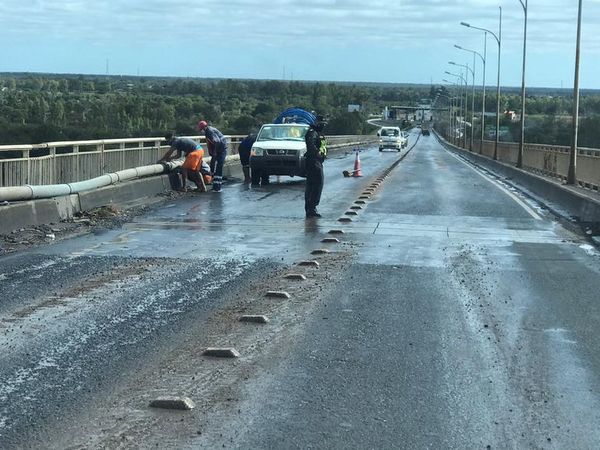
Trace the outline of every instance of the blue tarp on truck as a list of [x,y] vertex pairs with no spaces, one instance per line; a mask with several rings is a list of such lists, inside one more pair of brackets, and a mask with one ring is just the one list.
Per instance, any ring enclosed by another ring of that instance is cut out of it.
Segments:
[[300,108],[289,108],[281,113],[274,121],[273,123],[277,124],[292,123],[302,123],[310,125],[314,124],[316,121],[316,116],[313,114]]

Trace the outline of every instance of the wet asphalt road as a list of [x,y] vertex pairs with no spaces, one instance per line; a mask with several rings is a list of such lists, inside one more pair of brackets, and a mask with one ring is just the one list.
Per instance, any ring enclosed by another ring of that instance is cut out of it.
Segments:
[[293,348],[285,350],[289,357],[280,359],[274,371],[246,389],[248,399],[242,413],[200,443],[208,448],[224,441],[233,448],[599,448],[600,359],[598,355],[600,315],[598,303],[600,261],[597,252],[578,241],[525,199],[515,199],[448,153],[432,138],[424,139],[388,179],[356,222],[343,227],[362,244],[348,271],[312,317],[313,321]]
[[[250,282],[277,268],[306,257],[307,250],[319,240],[319,230],[333,224],[359,190],[364,179],[344,179],[340,172],[353,167],[353,155],[332,155],[327,165],[327,186],[324,192],[322,212],[331,219],[317,223],[304,220],[304,180],[272,177],[272,186],[253,189],[238,183],[227,186],[222,194],[192,194],[156,208],[121,228],[103,231],[3,257],[0,261],[0,447],[44,448],[50,436],[56,436],[65,422],[77,419],[79,409],[114,390],[120,381],[151,363],[163,350],[172,350],[177,337],[173,330],[183,330],[191,323],[202,323]],[[371,176],[389,165],[398,157],[397,153],[380,153],[375,149],[362,149],[365,176]]]
[[[150,431],[124,447],[158,446],[165,435],[180,448],[596,448],[600,447],[600,360],[598,353],[600,262],[597,252],[558,225],[544,211],[449,154],[431,136],[422,140],[391,174],[351,224],[345,224],[342,240],[352,246],[334,281],[319,298],[292,340],[273,340],[267,352],[256,359],[264,369],[240,383],[235,415],[214,411],[201,417],[203,434],[180,435],[168,428]],[[303,221],[303,182],[289,181],[254,190],[230,184],[221,195],[210,194],[173,201],[115,230],[76,238],[0,259],[0,447],[47,448],[67,442],[61,432],[88,405],[120,393],[119,386],[173,349],[189,324],[203,324],[252,282],[308,256],[327,230],[341,226],[336,222],[370,179],[390,165],[398,155],[370,150],[362,153],[364,179],[343,179],[340,172],[352,166],[351,157],[328,160],[321,221]]]

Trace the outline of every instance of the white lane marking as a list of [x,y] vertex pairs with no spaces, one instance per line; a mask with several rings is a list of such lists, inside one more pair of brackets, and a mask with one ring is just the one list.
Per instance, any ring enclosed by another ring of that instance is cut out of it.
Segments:
[[482,172],[475,167],[468,163],[458,156],[449,150],[445,149],[450,155],[456,159],[464,164],[476,173],[509,196],[517,203],[536,220],[542,220],[541,216],[538,215],[535,211],[519,198],[495,180],[482,173]]

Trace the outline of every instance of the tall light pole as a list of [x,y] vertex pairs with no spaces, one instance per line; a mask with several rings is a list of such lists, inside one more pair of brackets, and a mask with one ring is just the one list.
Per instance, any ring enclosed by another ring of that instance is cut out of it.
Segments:
[[525,82],[526,60],[527,25],[528,19],[528,0],[519,0],[523,8],[524,16],[524,27],[523,50],[522,73],[521,100],[522,105],[521,110],[520,126],[521,130],[517,163],[517,168],[522,168],[523,166],[524,145],[525,125],[525,104],[526,100],[525,95]]
[[479,150],[480,155],[482,152],[484,136],[485,116],[485,101],[486,87],[485,83],[486,77],[486,49],[487,33],[485,33],[484,50],[484,55],[482,56],[479,52],[472,50],[468,49],[458,45],[454,45],[455,48],[465,51],[470,52],[480,57],[482,61],[483,66],[482,89],[481,129],[481,138]]
[[582,10],[582,0],[579,0],[578,7],[578,14],[576,46],[575,71],[574,84],[574,95],[573,118],[573,129],[572,144],[570,154],[569,165],[567,179],[567,184],[577,184],[576,170],[577,160],[578,136],[579,114],[579,77],[580,55],[581,26]]
[[445,73],[449,75],[453,76],[460,80],[461,90],[464,82],[465,89],[464,87],[465,96],[464,109],[463,106],[463,101],[462,94],[460,94],[461,110],[462,110],[463,118],[462,123],[463,121],[463,148],[466,148],[466,114],[467,102],[468,98],[467,97],[467,93],[468,81],[460,74],[456,74],[446,71]]
[[448,100],[449,110],[449,127],[450,129],[452,125],[450,119],[451,121],[451,117],[452,111],[451,113],[451,108],[453,104],[453,98],[448,95],[442,93],[442,91],[438,91],[435,99],[432,106],[436,106],[437,100],[441,97],[445,98]]
[[[455,104],[455,99],[457,102],[458,98],[459,97],[451,97],[451,104],[450,123],[450,127],[452,131],[452,142],[456,145],[457,136],[456,135],[456,120],[454,110],[455,107],[459,105]],[[455,82],[450,81],[446,79],[441,80],[446,83],[454,85],[456,90],[457,90],[457,83]]]
[[500,78],[501,56],[501,48],[502,26],[502,7],[499,7],[499,31],[498,35],[487,29],[473,26],[465,22],[461,22],[461,25],[471,28],[489,33],[496,39],[498,46],[498,58],[497,89],[496,98],[497,96],[496,109],[496,131],[494,153],[494,160],[497,160],[498,156],[499,131],[500,111]]
[[[471,106],[471,131],[469,151],[473,151],[473,133],[474,129],[473,125],[474,121],[474,108],[475,88],[474,90],[475,84],[475,55],[473,55],[473,69],[470,68],[468,64],[464,65],[460,64],[450,61],[449,64],[461,67],[466,68],[467,72],[467,78],[469,70],[472,75],[472,96],[471,101],[472,99]],[[466,135],[465,138],[466,140]],[[465,146],[466,148],[466,143]]]

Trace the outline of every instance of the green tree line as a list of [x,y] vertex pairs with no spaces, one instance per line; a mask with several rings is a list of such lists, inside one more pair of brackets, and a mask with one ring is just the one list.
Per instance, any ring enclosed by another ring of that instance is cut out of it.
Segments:
[[[369,113],[379,113],[384,105],[394,103],[417,104],[422,97],[429,95],[429,88],[358,84],[245,80],[216,80],[91,76],[28,75],[0,76],[0,144],[35,143],[56,140],[72,140],[127,137],[160,136],[171,130],[181,134],[194,134],[197,121],[204,118],[228,134],[245,134],[274,119],[283,109],[294,106],[314,111],[329,117],[328,134],[360,134],[373,132],[373,128],[365,122]],[[349,104],[361,104],[361,112],[346,112]]]
[[[527,95],[525,107],[525,141],[531,143],[570,146],[572,137],[573,97],[569,91],[546,93],[542,92]],[[580,98],[580,118],[578,139],[579,147],[600,148],[600,96],[597,91],[583,93]],[[505,112],[513,111],[519,116],[521,112],[521,94],[517,91],[500,94],[500,107],[501,115],[500,126],[509,131],[500,135],[500,139],[504,141],[519,141],[521,133],[520,120],[512,121]],[[493,90],[486,93],[485,109],[488,114],[486,118],[486,132],[495,129],[496,94]],[[482,96],[481,90],[475,92],[475,136],[480,136],[480,119]],[[467,120],[470,120],[471,110],[471,91],[469,97],[467,108]],[[455,95],[454,91],[448,91],[444,88],[439,88],[447,94]],[[444,98],[437,106],[447,106],[447,102]]]

